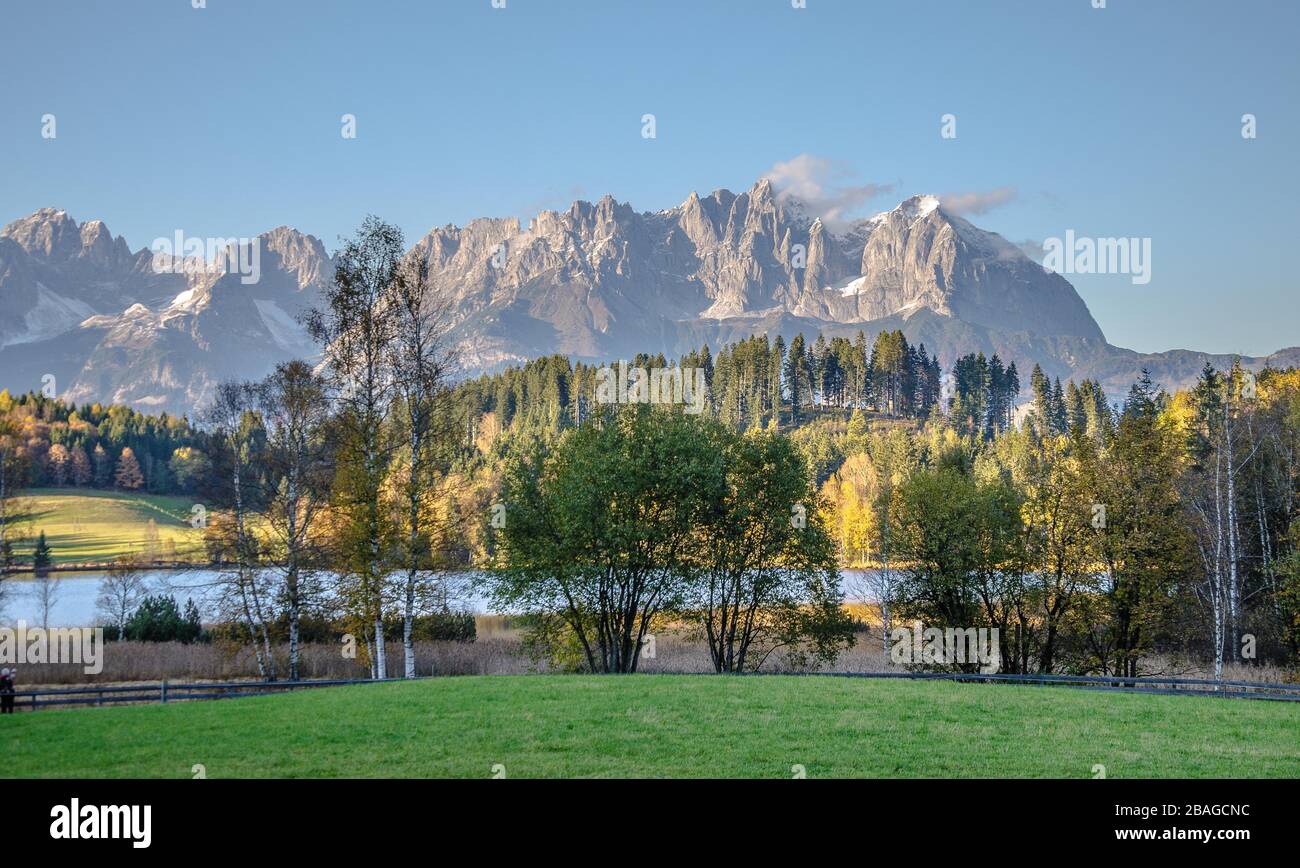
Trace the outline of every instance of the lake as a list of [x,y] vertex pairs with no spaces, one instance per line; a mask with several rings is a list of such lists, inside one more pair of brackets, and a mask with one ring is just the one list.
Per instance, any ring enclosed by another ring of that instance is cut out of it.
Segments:
[[[57,584],[50,617],[50,626],[86,626],[96,623],[96,603],[101,583],[108,573],[95,571],[51,571],[50,576]],[[167,593],[175,596],[179,606],[183,609],[187,598],[192,598],[206,618],[209,614],[208,596],[211,590],[203,586],[215,580],[216,572],[205,570],[157,570],[144,573],[148,593]],[[37,582],[31,574],[8,575],[3,581],[6,588],[0,620],[10,622],[22,620],[31,625],[41,623],[41,609],[36,595]]]
[[[96,623],[96,602],[100,586],[107,573],[99,571],[53,571],[50,575],[57,583],[56,597],[51,608],[50,626],[87,626]],[[164,593],[173,595],[182,611],[187,599],[193,599],[206,624],[215,615],[211,587],[218,575],[215,571],[203,569],[187,570],[155,570],[144,573],[149,593]],[[22,620],[31,625],[41,623],[41,611],[35,592],[36,582],[31,573],[7,576],[3,581],[7,589],[0,612],[0,624]],[[848,601],[856,602],[863,572],[856,570],[841,571],[841,582]],[[480,613],[486,611],[486,601],[475,595],[465,601],[469,609]]]

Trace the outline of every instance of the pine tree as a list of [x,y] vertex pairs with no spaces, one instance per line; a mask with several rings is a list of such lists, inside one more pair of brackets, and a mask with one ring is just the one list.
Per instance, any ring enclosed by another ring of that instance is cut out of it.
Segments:
[[1009,398],[1006,392],[1007,371],[996,352],[988,361],[988,386],[986,406],[986,416],[984,428],[986,437],[991,439],[1003,430],[1007,413],[1006,408]]
[[768,379],[768,390],[772,419],[779,424],[783,399],[782,376],[785,354],[785,342],[779,333],[773,342],[770,354],[767,373]]
[[1004,380],[1005,393],[1004,400],[1004,409],[1006,414],[1003,423],[1003,430],[1009,429],[1012,424],[1016,403],[1016,399],[1019,394],[1021,386],[1016,365],[1013,361],[1006,369]]
[[785,364],[785,374],[786,386],[791,402],[791,422],[796,423],[802,419],[801,407],[811,399],[811,363],[802,332],[792,340]]
[[1084,393],[1086,422],[1086,429],[1090,437],[1099,442],[1107,442],[1114,430],[1114,420],[1104,392],[1099,382],[1092,380],[1085,382],[1081,389]]
[[707,342],[700,351],[698,365],[703,369],[708,397],[708,406],[712,412],[716,412],[717,404],[714,389],[715,368],[713,358]]
[[[1123,412],[1124,416],[1139,415],[1149,415],[1154,413],[1155,403],[1155,389],[1148,369],[1143,368],[1138,380],[1132,385],[1125,401]],[[1207,362],[1201,376],[1201,380],[1198,388],[1207,383],[1213,382],[1214,372],[1211,366]]]
[[906,409],[905,395],[910,388],[914,372],[910,370],[910,349],[905,338],[900,330],[879,333],[873,346],[871,361],[872,380],[875,392],[875,402],[880,410],[894,416],[898,415]]
[[828,345],[823,334],[819,333],[812,349],[812,381],[814,390],[813,403],[824,405],[826,401],[827,384],[826,380],[829,357]]
[[52,562],[52,556],[51,549],[47,541],[45,533],[43,529],[39,534],[38,539],[33,554],[33,568],[38,575],[42,575],[48,572]]
[[868,347],[864,331],[858,330],[853,347],[854,368],[853,399],[856,407],[861,408],[865,406],[869,389]]
[[1068,417],[1068,427],[1071,433],[1078,432],[1085,432],[1087,428],[1087,420],[1086,405],[1083,392],[1075,384],[1071,379],[1067,385],[1065,399]]
[[1066,433],[1068,429],[1068,416],[1061,382],[1058,376],[1054,382],[1051,395],[1051,405],[1050,428],[1052,435],[1058,435]]
[[1031,376],[1031,387],[1034,397],[1035,428],[1040,437],[1050,436],[1051,432],[1052,406],[1052,395],[1050,382],[1039,365],[1035,364]]

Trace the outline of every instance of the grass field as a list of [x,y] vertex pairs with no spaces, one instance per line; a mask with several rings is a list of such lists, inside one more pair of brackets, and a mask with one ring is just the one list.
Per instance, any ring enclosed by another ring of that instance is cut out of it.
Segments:
[[37,489],[24,494],[24,500],[33,520],[23,528],[29,537],[16,547],[19,557],[27,562],[39,531],[45,531],[55,565],[111,562],[129,554],[141,555],[146,551],[149,520],[154,520],[160,543],[158,557],[171,560],[172,551],[167,541],[174,544],[176,558],[183,560],[202,557],[202,532],[188,525],[193,498],[89,490]]
[[191,777],[193,764],[203,764],[208,777],[491,777],[499,764],[507,777],[792,777],[792,766],[803,766],[808,777],[1094,777],[1094,765],[1103,764],[1107,777],[1300,777],[1300,709],[1291,704],[1191,697],[1112,694],[1052,688],[787,676],[532,676],[450,678],[316,690],[235,700],[41,712],[0,718],[0,776]]

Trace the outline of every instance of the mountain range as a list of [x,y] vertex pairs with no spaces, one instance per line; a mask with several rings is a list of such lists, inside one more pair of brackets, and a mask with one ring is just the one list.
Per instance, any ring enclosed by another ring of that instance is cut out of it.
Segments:
[[[835,229],[762,179],[748,191],[692,194],[674,209],[640,213],[610,197],[539,214],[525,226],[516,219],[476,219],[466,225],[437,227],[413,244],[411,255],[426,258],[434,285],[446,298],[466,375],[557,352],[592,363],[662,351],[669,359],[707,342],[712,348],[755,334],[850,336],[897,329],[938,355],[946,371],[958,355],[979,351],[1018,363],[1024,383],[1035,362],[1051,377],[1099,380],[1113,399],[1120,398],[1144,367],[1165,388],[1187,387],[1206,362],[1226,368],[1234,357],[1183,350],[1145,354],[1111,345],[1071,283],[1027,257],[1016,245],[951,213],[933,196],[913,196],[889,211]],[[145,249],[133,252],[99,220],[79,224],[63,211],[43,209],[0,229],[0,389],[37,390],[53,374],[59,396],[71,401],[119,402],[154,411],[191,414],[224,378],[259,378],[280,361],[317,353],[299,322],[332,280],[333,260],[317,238],[283,226],[257,236],[257,282],[225,264],[239,261],[233,246],[217,261],[178,259]],[[1300,366],[1300,346],[1241,361],[1250,368]]]

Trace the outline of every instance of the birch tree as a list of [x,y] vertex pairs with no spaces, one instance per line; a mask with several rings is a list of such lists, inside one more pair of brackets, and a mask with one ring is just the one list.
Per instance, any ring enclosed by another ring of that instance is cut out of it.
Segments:
[[31,587],[31,592],[41,619],[41,625],[43,629],[48,630],[51,613],[62,596],[62,580],[45,572],[38,571],[34,576]]
[[330,414],[325,385],[302,360],[280,364],[256,389],[266,431],[264,490],[262,500],[274,567],[282,577],[280,597],[287,615],[289,638],[289,679],[299,680],[300,626],[304,602],[313,595],[321,554],[316,534],[319,515],[326,506],[331,478],[331,464],[324,437]]
[[271,601],[261,572],[260,547],[253,527],[260,484],[255,469],[255,457],[261,450],[259,441],[264,436],[260,421],[251,410],[256,400],[255,388],[248,383],[224,382],[217,386],[213,400],[201,416],[217,447],[219,469],[215,476],[214,503],[226,512],[220,521],[211,521],[206,531],[207,542],[217,561],[231,565],[223,570],[220,585],[225,603],[235,611],[248,630],[260,677],[275,681],[276,671],[268,624],[271,614]]
[[1189,488],[1189,506],[1196,520],[1205,580],[1198,594],[1209,607],[1215,646],[1215,676],[1220,679],[1225,655],[1232,661],[1240,660],[1244,595],[1243,589],[1241,520],[1243,491],[1239,482],[1247,465],[1253,461],[1262,441],[1248,417],[1255,399],[1254,376],[1242,370],[1238,361],[1229,372],[1219,373],[1207,364],[1193,393],[1196,416],[1192,433],[1193,475]]
[[100,584],[96,601],[96,610],[100,617],[112,624],[117,630],[118,640],[125,640],[125,625],[147,594],[147,586],[138,564],[133,558],[123,558],[109,570]]
[[324,307],[311,312],[306,320],[309,333],[322,348],[325,375],[337,406],[338,460],[339,475],[335,496],[346,525],[340,564],[355,582],[355,600],[372,631],[374,672],[381,678],[387,673],[384,628],[385,591],[389,573],[384,550],[386,532],[381,500],[392,451],[388,425],[396,392],[388,348],[399,332],[390,292],[402,269],[404,239],[399,229],[371,215],[337,254],[334,279],[325,292]]
[[404,678],[416,677],[413,633],[417,607],[417,596],[436,566],[437,526],[429,508],[450,441],[459,431],[452,414],[448,375],[454,361],[444,340],[447,324],[444,305],[431,286],[425,252],[417,250],[401,264],[384,301],[393,314],[395,335],[387,349],[400,408],[396,422],[402,435],[404,464],[400,487],[404,510],[405,533],[402,542],[403,582],[402,591]]

